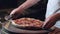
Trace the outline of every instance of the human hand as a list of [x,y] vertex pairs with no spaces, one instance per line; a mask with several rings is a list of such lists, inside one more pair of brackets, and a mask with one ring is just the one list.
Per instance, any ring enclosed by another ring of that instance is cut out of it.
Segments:
[[10,15],[19,14],[23,11],[22,10],[18,8],[15,9],[11,11]]
[[20,16],[20,14],[24,11],[21,9],[17,8],[13,10],[12,10],[10,14],[11,16],[12,14],[12,18],[18,18],[16,17]]

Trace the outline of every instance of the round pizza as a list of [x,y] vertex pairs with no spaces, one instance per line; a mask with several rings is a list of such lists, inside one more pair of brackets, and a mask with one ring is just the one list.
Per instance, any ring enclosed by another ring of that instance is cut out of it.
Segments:
[[19,19],[13,20],[12,24],[20,27],[20,26],[25,27],[37,27],[41,28],[43,24],[42,21],[38,20],[39,19],[29,18],[21,18]]

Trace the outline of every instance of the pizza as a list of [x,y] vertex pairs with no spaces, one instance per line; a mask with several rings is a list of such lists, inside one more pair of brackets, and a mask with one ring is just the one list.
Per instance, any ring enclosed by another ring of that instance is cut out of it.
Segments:
[[31,18],[22,18],[14,20],[13,20],[12,24],[20,27],[20,26],[25,27],[40,27],[38,28],[42,27],[43,24],[42,21],[41,21],[37,19]]

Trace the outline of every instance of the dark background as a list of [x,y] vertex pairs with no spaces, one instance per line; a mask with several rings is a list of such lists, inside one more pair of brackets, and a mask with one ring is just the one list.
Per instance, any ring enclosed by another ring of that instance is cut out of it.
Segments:
[[0,9],[12,8],[16,8],[17,7],[25,1],[26,0],[21,1],[23,0],[0,0]]
[[14,8],[17,7],[17,0],[0,0],[0,9],[10,8]]

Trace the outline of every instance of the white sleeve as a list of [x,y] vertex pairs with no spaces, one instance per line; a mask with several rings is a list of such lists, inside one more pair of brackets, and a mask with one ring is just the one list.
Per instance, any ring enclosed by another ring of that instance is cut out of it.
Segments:
[[60,8],[60,0],[48,0],[47,9],[46,14],[46,18],[53,14],[53,12],[54,14],[56,10]]

